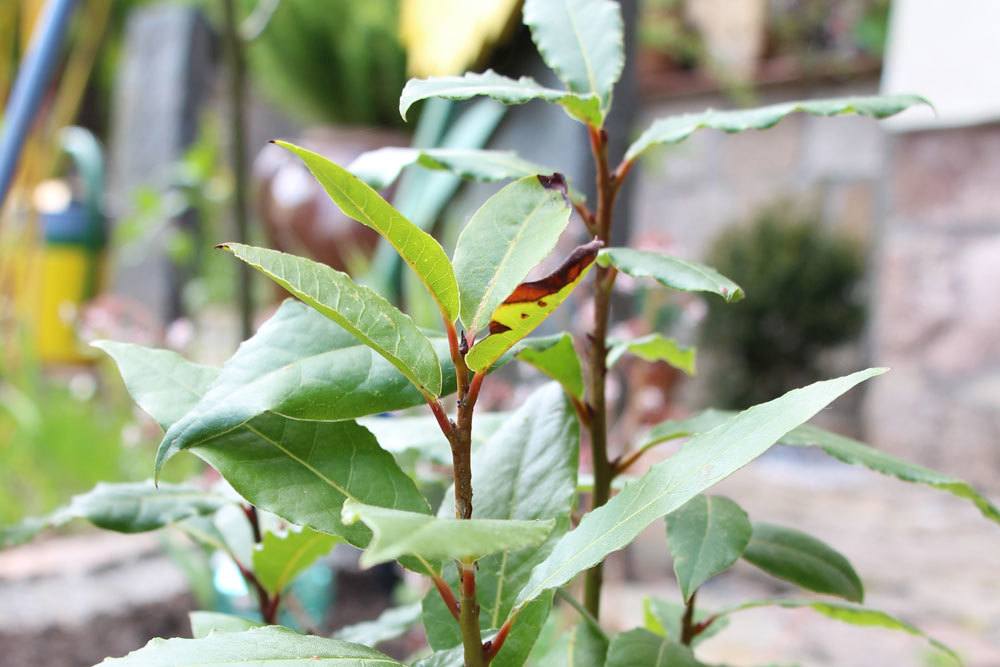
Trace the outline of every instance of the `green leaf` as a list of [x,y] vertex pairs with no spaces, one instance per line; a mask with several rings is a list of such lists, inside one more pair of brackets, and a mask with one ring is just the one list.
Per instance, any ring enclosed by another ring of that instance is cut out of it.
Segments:
[[580,622],[569,631],[563,633],[553,647],[538,660],[538,667],[605,667],[609,646],[608,638],[586,622]]
[[752,527],[745,511],[734,502],[725,497],[700,494],[667,516],[668,545],[674,560],[674,572],[686,602],[705,581],[728,568],[740,558],[751,538]]
[[491,197],[475,212],[459,236],[454,254],[455,271],[461,278],[461,317],[468,337],[474,340],[488,325],[494,312],[524,279],[531,270],[549,255],[569,221],[571,208],[564,194],[564,182],[561,177],[545,177],[529,176],[509,184]]
[[380,614],[376,619],[359,623],[342,628],[333,635],[334,639],[352,642],[369,646],[374,646],[381,642],[394,639],[404,634],[420,620],[421,608],[420,602],[403,606],[390,608]]
[[153,639],[146,646],[120,658],[109,658],[99,664],[109,667],[175,667],[179,665],[197,665],[201,667],[227,667],[272,664],[290,667],[299,665],[311,667],[353,667],[402,666],[402,664],[375,650],[361,645],[309,635],[302,635],[283,627],[269,626],[238,632],[213,633],[200,639]]
[[[686,610],[684,605],[678,603],[657,598],[646,597],[643,602],[644,622],[646,629],[659,635],[679,641],[682,635],[683,616]],[[717,618],[692,640],[692,646],[696,647],[702,642],[714,636],[726,628],[729,622],[727,617]],[[694,620],[699,623],[714,615],[700,605],[695,609]]]
[[767,129],[775,125],[788,115],[799,112],[817,116],[859,115],[882,119],[896,114],[912,106],[930,103],[923,98],[913,95],[890,95],[885,96],[851,97],[788,102],[758,108],[724,111],[710,109],[700,113],[687,114],[658,119],[628,148],[624,160],[632,161],[653,145],[679,143],[699,129],[715,129],[730,133]]
[[611,339],[607,362],[608,367],[612,367],[627,353],[634,355],[648,362],[657,362],[661,361],[692,376],[695,374],[695,367],[696,351],[694,347],[686,347],[679,344],[675,339],[665,337],[658,333],[654,333],[631,340]]
[[274,413],[265,413],[232,430],[193,447],[191,451],[218,470],[237,492],[255,506],[273,513],[291,523],[343,537],[354,546],[363,547],[369,543],[371,532],[362,525],[349,525],[341,522],[341,508],[346,501],[378,504],[412,512],[429,513],[430,509],[411,478],[400,469],[391,455],[380,447],[369,431],[351,421],[331,422],[294,420]]
[[177,421],[197,403],[215,380],[220,370],[216,368],[193,363],[172,351],[145,347],[133,344],[102,340],[91,344],[111,356],[120,370],[129,393],[142,409],[152,417],[165,429]]
[[493,312],[489,324],[489,336],[475,343],[466,355],[466,363],[472,370],[479,371],[490,367],[518,342],[529,334],[565,301],[591,268],[601,242],[595,240],[574,250],[559,268],[540,280],[521,283]]
[[320,558],[328,554],[337,543],[341,541],[337,536],[319,532],[306,527],[290,527],[283,533],[266,532],[261,543],[255,546],[253,554],[253,570],[261,585],[272,595],[279,594],[293,582],[296,577],[311,566]]
[[862,582],[848,560],[841,554],[823,542],[800,531],[767,523],[755,522],[751,539],[743,555],[744,559],[771,575],[796,584],[810,591],[835,595],[853,602],[863,603],[864,591]]
[[[424,402],[423,396],[393,365],[340,326],[298,301],[289,298],[252,338],[242,344],[234,356],[223,366],[214,385],[192,409],[168,429],[160,448],[184,449],[229,432],[266,411],[272,411],[293,419],[340,420],[414,406]],[[454,375],[446,340],[440,338],[433,341],[440,363],[447,370],[443,392],[454,391]],[[127,382],[142,375],[145,365],[126,363],[120,359],[120,369]],[[165,396],[174,385],[170,382],[156,383],[157,375],[144,379]]]
[[136,533],[152,531],[187,518],[213,513],[234,500],[187,485],[161,484],[158,488],[149,480],[135,483],[99,483],[90,491],[74,496],[69,504],[44,517],[29,518],[17,524],[0,528],[0,548],[7,548],[25,543],[43,530],[61,526],[75,519],[83,519],[102,529],[124,533]]
[[535,567],[528,583],[518,596],[517,604],[521,605],[548,589],[563,585],[577,574],[601,561],[608,554],[624,547],[653,521],[673,511],[762,454],[786,433],[810,418],[832,401],[860,382],[882,373],[885,369],[870,369],[839,378],[815,383],[744,411],[717,428],[692,439],[673,457],[652,467],[643,477],[627,486],[605,505],[585,515],[580,524],[561,539],[547,559]]
[[519,350],[516,354],[516,358],[535,367],[539,371],[561,384],[563,388],[570,396],[582,400],[584,393],[584,384],[581,361],[575,349],[572,337],[568,332],[557,336],[535,339],[524,339],[518,345]]
[[619,4],[610,0],[526,0],[523,11],[524,23],[529,26],[533,40],[547,65],[554,70],[572,92],[595,95],[601,99],[601,109],[605,114],[610,107],[613,87],[620,77],[624,64],[624,27]]
[[266,275],[300,299],[337,323],[388,360],[423,393],[429,396],[439,396],[442,388],[442,372],[434,348],[409,317],[371,289],[356,284],[348,275],[323,264],[277,251],[232,243],[219,246],[231,252],[238,258]]
[[929,636],[914,626],[888,614],[878,610],[837,602],[785,599],[767,599],[747,602],[719,612],[719,618],[738,611],[763,607],[778,607],[790,609],[808,608],[832,619],[856,626],[881,628],[900,631],[923,638],[946,657],[951,659],[955,665],[962,665],[961,659],[951,648]]
[[[477,563],[477,598],[481,608],[480,621],[482,630],[498,628],[508,616],[518,592],[527,580],[534,565],[546,557],[553,544],[568,527],[571,512],[575,504],[579,449],[579,423],[559,384],[549,383],[533,392],[486,443],[473,453],[474,519],[556,520],[556,528],[543,544],[486,556]],[[462,642],[455,623],[436,591],[430,591],[424,602],[424,620],[429,642],[434,649],[445,649]],[[522,664],[516,658],[514,646],[521,646],[527,655],[541,628],[551,604],[549,599],[542,608],[520,615],[494,664]],[[438,516],[453,515],[453,491],[449,491]],[[445,579],[452,585],[457,585],[457,577],[449,570]],[[528,617],[538,617],[538,624],[528,623]]]
[[618,247],[602,249],[598,257],[598,264],[605,267],[613,266],[624,273],[636,278],[650,278],[667,287],[682,291],[715,293],[730,302],[738,301],[744,297],[742,289],[736,284],[710,267],[699,263],[676,258],[660,253]]
[[500,181],[541,174],[552,174],[554,169],[536,164],[521,158],[513,151],[491,150],[487,149],[386,147],[364,153],[354,160],[347,169],[372,187],[381,190],[393,184],[405,167],[416,164],[428,169],[448,171],[464,179],[486,182]]
[[595,95],[586,95],[543,87],[529,76],[515,79],[500,75],[491,69],[481,73],[466,73],[462,76],[451,76],[409,80],[401,93],[399,109],[405,121],[407,110],[417,101],[434,97],[456,100],[463,100],[479,96],[487,96],[507,105],[523,104],[533,100],[541,100],[558,104],[572,117],[585,123],[600,125],[603,118],[600,99]]
[[410,555],[427,560],[475,560],[492,553],[536,545],[543,542],[554,526],[555,521],[514,521],[479,519],[464,520],[440,518],[418,513],[368,505],[350,500],[343,504],[342,518],[345,525],[363,521],[371,530],[374,536],[360,559],[362,566],[369,567]]
[[606,667],[706,667],[696,659],[690,648],[645,629],[639,628],[616,635],[611,639],[607,656]]
[[[454,322],[458,315],[459,297],[458,285],[448,257],[436,239],[415,225],[384,199],[370,186],[346,169],[318,154],[286,142],[274,142],[299,156],[343,213],[377,232],[390,243],[421,280],[438,305],[447,322]],[[310,296],[316,299],[319,295],[315,291]],[[299,289],[303,289],[306,283],[300,283]],[[333,303],[328,301],[327,306],[333,307]]]
[[[1000,510],[968,483],[938,472],[897,458],[850,438],[817,427],[806,423],[782,437],[779,443],[783,445],[802,447],[818,447],[831,456],[847,464],[864,466],[876,472],[905,481],[927,485],[950,493],[973,503],[985,517],[1000,524]],[[710,430],[728,419],[735,413],[711,409],[684,420],[667,420],[655,426],[644,439],[643,449],[675,438],[684,437]]]
[[221,633],[241,632],[264,626],[258,622],[239,616],[216,612],[202,611],[189,612],[189,618],[194,639],[200,639],[206,637],[211,633],[223,634]]

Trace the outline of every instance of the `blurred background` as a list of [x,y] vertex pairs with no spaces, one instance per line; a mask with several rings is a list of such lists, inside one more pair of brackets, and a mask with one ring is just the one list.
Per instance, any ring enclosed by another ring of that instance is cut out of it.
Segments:
[[[217,242],[240,239],[312,257],[365,279],[433,327],[433,312],[391,252],[365,228],[343,217],[302,167],[266,140],[287,137],[346,165],[366,150],[402,145],[507,148],[564,172],[586,192],[591,165],[584,131],[558,110],[534,104],[508,109],[488,101],[425,103],[403,123],[397,97],[407,78],[485,69],[552,82],[521,23],[518,0],[3,0],[0,4],[0,193],[5,194],[0,215],[0,525],[47,512],[100,481],[149,478],[160,429],[132,405],[115,370],[87,344],[100,337],[170,348],[205,363],[220,364],[274,309],[283,295],[210,248]],[[621,364],[610,393],[621,416],[613,435],[618,446],[654,422],[709,406],[740,408],[775,397],[793,387],[869,365],[890,365],[892,372],[822,414],[823,425],[1000,493],[1000,69],[1000,4],[973,0],[624,0],[628,65],[607,127],[618,154],[654,117],[812,97],[915,91],[935,103],[882,124],[860,118],[790,117],[771,130],[730,136],[708,130],[642,161],[619,203],[618,240],[708,262],[743,286],[748,298],[735,305],[651,290],[627,281],[615,312],[618,332],[668,334],[699,347],[699,373],[691,379],[664,365]],[[896,613],[957,648],[972,665],[1000,665],[1000,534],[961,501],[826,463],[801,452],[771,454],[722,486],[757,516],[809,528],[855,560],[874,606]],[[217,558],[172,535],[119,536],[74,528],[0,554],[0,654],[5,665],[84,665],[137,648],[154,635],[187,635],[186,611],[194,608],[239,609],[245,594]],[[812,665],[926,664],[919,642],[828,626],[796,612],[751,612],[702,650],[706,658],[746,664],[789,659]],[[336,552],[303,583],[302,615],[324,631],[368,617],[408,593],[389,572],[358,572],[351,553]],[[385,194],[415,222],[451,245],[468,216],[498,185],[464,184],[448,174],[410,167]],[[610,564],[608,623],[624,630],[640,623],[642,594],[673,589],[660,525]],[[738,567],[705,589],[705,600],[723,603],[751,592],[783,593],[751,570]],[[500,410],[525,395],[519,372],[491,379],[484,402]],[[563,308],[546,327],[585,332],[586,296],[578,308]],[[177,457],[166,477],[177,480],[201,473],[194,457]]]

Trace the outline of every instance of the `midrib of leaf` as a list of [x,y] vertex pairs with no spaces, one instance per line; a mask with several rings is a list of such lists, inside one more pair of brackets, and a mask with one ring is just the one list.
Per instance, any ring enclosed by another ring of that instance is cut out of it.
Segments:
[[[315,467],[293,453],[276,441],[270,438],[246,422],[242,425],[266,442],[285,454],[291,459],[308,470],[325,483],[349,499],[362,502],[356,498],[346,489],[342,487],[333,480],[323,474]],[[357,451],[355,446],[352,451]],[[313,445],[315,447],[315,437]]]
[[[543,198],[535,206],[517,229],[515,236],[509,244],[490,280],[487,284],[487,288],[480,300],[473,318],[473,322],[468,325],[476,332],[481,328],[480,320],[483,316],[482,308],[494,291],[502,269],[508,263],[511,256],[527,229],[530,221],[547,202],[547,199]],[[487,320],[493,313],[485,313]],[[500,229],[495,223],[494,229]]]
[[665,637],[660,640],[660,647],[657,653],[655,667],[661,667],[661,665],[666,665],[662,661],[666,650],[669,644],[667,638]]
[[563,4],[566,10],[568,19],[572,28],[575,39],[579,47],[582,58],[586,69],[591,92],[598,95],[596,79],[588,56],[574,16],[570,8],[568,0],[563,0]]

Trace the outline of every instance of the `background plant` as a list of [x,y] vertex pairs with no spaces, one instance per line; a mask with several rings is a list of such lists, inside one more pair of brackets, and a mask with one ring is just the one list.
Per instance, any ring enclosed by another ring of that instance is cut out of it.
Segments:
[[[812,384],[735,414],[713,410],[683,421],[665,421],[618,450],[610,445],[605,387],[611,362],[625,354],[687,366],[691,359],[669,338],[612,341],[607,336],[614,279],[621,272],[674,290],[702,292],[730,302],[744,297],[742,288],[710,267],[659,253],[609,246],[615,198],[641,154],[657,145],[678,142],[705,128],[735,132],[768,128],[790,114],[889,116],[922,101],[912,96],[812,100],[743,111],[714,111],[657,120],[629,147],[620,165],[610,165],[604,123],[624,60],[619,6],[610,0],[526,1],[523,16],[543,57],[567,87],[559,90],[489,72],[408,82],[400,99],[401,114],[423,98],[488,96],[510,105],[541,99],[559,105],[586,127],[594,158],[597,198],[591,207],[559,176],[501,151],[399,149],[368,157],[368,174],[380,172],[382,186],[411,163],[483,180],[513,180],[483,204],[462,230],[453,257],[349,170],[292,144],[277,143],[300,157],[345,214],[377,231],[399,254],[436,304],[442,327],[428,332],[377,293],[327,266],[274,251],[233,243],[220,246],[294,295],[220,369],[193,364],[170,352],[105,341],[98,345],[114,358],[133,397],[166,431],[155,460],[156,475],[180,451],[192,452],[218,470],[238,496],[153,486],[103,487],[47,518],[8,530],[7,541],[24,540],[37,530],[78,516],[115,530],[136,531],[217,515],[224,503],[240,506],[260,551],[269,549],[265,512],[302,529],[295,534],[343,541],[362,549],[362,566],[395,560],[431,581],[420,610],[400,608],[331,639],[231,618],[196,616],[193,639],[160,640],[109,664],[132,665],[281,661],[285,664],[401,664],[369,647],[421,619],[433,653],[416,665],[519,665],[529,661],[579,665],[698,665],[696,645],[723,629],[730,614],[761,606],[806,607],[835,620],[923,635],[916,627],[863,605],[863,583],[846,558],[832,547],[796,530],[751,520],[734,501],[704,493],[776,444],[817,448],[847,463],[944,490],[970,501],[989,519],[1000,523],[1000,512],[966,483],[896,459],[855,441],[804,424],[818,411],[859,383],[884,372],[875,368]],[[645,627],[612,635],[600,625],[602,561],[664,517],[681,601],[647,600]],[[696,604],[699,586],[742,559],[823,598],[755,600],[724,610],[704,610]],[[474,407],[490,372],[514,360],[530,364],[551,378],[511,413],[483,420]],[[565,334],[531,338],[530,333],[584,282],[593,296],[593,324],[585,341]],[[434,509],[399,462],[415,451],[418,457],[450,463],[455,487]],[[525,281],[567,228],[574,211],[588,237],[544,279]],[[531,657],[557,597],[578,612],[582,621]],[[262,618],[270,624],[281,598],[256,561],[246,580],[259,584]],[[677,453],[632,479],[631,466],[654,446],[689,436]],[[582,431],[591,450],[593,479],[581,478],[578,467]],[[422,405],[431,413],[386,418],[383,413]],[[584,579],[582,603],[569,590],[577,577]],[[958,660],[948,647],[927,638],[946,658]],[[589,508],[576,506],[581,488],[589,492]],[[487,435],[480,429],[484,421],[500,423]],[[126,496],[105,504],[98,500],[124,491]]]

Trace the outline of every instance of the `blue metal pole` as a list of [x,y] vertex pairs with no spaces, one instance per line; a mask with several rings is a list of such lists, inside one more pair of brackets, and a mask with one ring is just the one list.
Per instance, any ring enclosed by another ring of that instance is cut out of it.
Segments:
[[48,0],[34,32],[28,52],[19,70],[3,119],[2,135],[0,135],[0,208],[2,206],[16,171],[18,161],[24,142],[34,120],[58,58],[62,41],[77,0]]

